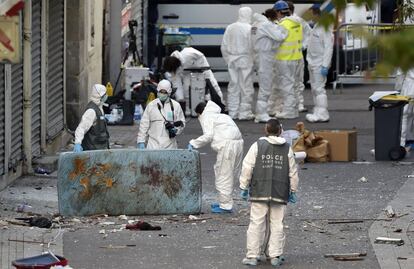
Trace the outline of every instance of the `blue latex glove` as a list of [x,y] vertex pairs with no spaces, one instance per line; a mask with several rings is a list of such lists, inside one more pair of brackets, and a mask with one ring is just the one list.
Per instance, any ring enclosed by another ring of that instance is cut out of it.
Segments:
[[242,189],[240,192],[240,196],[243,200],[247,201],[248,199],[249,193],[248,189]]
[[187,147],[188,150],[193,150],[193,146],[190,144],[188,144]]
[[321,69],[321,71],[320,71],[322,75],[322,76],[327,77],[328,75],[329,69],[326,67],[322,66]]
[[290,192],[288,200],[288,202],[292,203],[296,203],[297,201],[297,196],[295,192]]
[[82,152],[83,150],[83,146],[82,148],[81,144],[75,144],[74,147],[73,152]]
[[141,142],[137,144],[137,148],[140,149],[145,149],[145,143]]

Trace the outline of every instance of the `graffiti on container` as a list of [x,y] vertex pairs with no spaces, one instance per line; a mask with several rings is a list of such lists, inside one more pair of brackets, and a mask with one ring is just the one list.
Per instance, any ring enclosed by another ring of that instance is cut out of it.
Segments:
[[159,164],[149,164],[147,165],[140,165],[140,171],[141,175],[145,175],[149,178],[147,183],[154,187],[158,187],[162,186],[165,194],[170,198],[175,197],[182,187],[180,179],[175,176],[167,175],[162,173]]

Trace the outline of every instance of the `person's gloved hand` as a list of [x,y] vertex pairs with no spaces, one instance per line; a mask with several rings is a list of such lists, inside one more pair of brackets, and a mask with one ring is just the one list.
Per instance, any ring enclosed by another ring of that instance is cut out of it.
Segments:
[[248,189],[242,189],[240,192],[240,196],[243,200],[247,201],[248,199],[249,193]]
[[75,144],[74,147],[73,152],[82,152],[83,150],[83,146],[82,148],[81,144]]
[[137,148],[140,149],[145,149],[145,143],[141,142],[137,144]]
[[290,192],[289,195],[288,202],[292,203],[296,203],[297,201],[297,196],[295,192]]
[[329,69],[326,67],[322,66],[321,69],[321,71],[320,71],[322,75],[322,76],[327,77],[328,75]]
[[188,150],[193,150],[193,146],[190,144],[188,144],[187,147]]

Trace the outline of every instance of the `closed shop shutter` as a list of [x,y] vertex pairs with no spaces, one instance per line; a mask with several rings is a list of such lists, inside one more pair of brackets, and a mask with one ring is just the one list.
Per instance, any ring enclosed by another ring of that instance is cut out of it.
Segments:
[[48,53],[47,88],[47,112],[48,116],[47,129],[47,139],[51,140],[60,134],[64,127],[64,0],[49,0],[48,21],[48,25],[49,29],[48,34]]
[[11,80],[11,94],[12,102],[11,125],[11,151],[9,167],[15,168],[19,161],[23,159],[23,100],[23,64],[13,64],[11,68],[12,69]]
[[5,174],[4,164],[5,160],[5,84],[4,65],[0,63],[0,176]]
[[32,0],[32,42],[31,46],[32,52],[32,128],[31,126],[32,136],[31,138],[32,142],[32,157],[36,157],[40,156],[41,152],[41,7],[41,0]]

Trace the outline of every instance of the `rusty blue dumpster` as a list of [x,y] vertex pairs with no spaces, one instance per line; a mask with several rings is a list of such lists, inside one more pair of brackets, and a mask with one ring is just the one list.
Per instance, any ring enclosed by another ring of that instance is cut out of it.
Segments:
[[117,215],[172,214],[198,214],[201,209],[201,174],[200,159],[198,151],[180,150],[148,150],[126,149],[115,149],[111,150],[105,150],[87,151],[79,153],[68,152],[60,154],[58,173],[58,200],[60,214],[64,216],[83,216],[100,214]]

